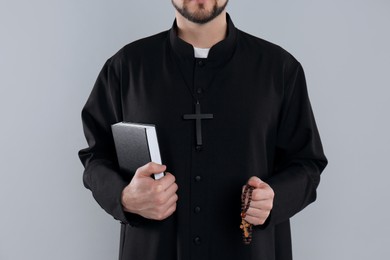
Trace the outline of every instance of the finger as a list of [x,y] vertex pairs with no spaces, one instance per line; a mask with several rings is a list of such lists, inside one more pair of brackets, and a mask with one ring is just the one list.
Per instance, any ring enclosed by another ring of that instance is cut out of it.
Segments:
[[166,172],[165,176],[158,180],[156,180],[156,185],[157,191],[164,191],[166,190],[176,181],[175,176],[168,172]]
[[264,224],[267,219],[269,216],[269,214],[265,214],[259,217],[256,216],[256,217],[248,215],[245,218],[245,220],[251,224],[256,225],[260,225]]
[[263,183],[267,186],[262,188],[257,188],[253,190],[252,195],[252,201],[266,200],[273,199],[274,197],[274,193],[271,187]]
[[245,220],[252,224],[257,225],[261,225],[265,223],[270,214],[270,210],[265,210],[253,208],[249,208],[246,214]]
[[173,197],[172,195],[167,202],[167,203],[156,208],[153,208],[157,211],[156,212],[154,219],[161,220],[165,219],[166,218],[172,214],[176,209],[176,208],[178,197],[175,193]]
[[173,183],[165,190],[165,194],[167,194],[167,196],[171,196],[177,193],[178,187],[178,186],[175,182]]
[[176,197],[176,201],[177,200],[177,196],[176,192],[178,188],[176,183],[173,183],[167,190],[160,194],[159,195],[157,201],[160,205],[169,203],[169,201],[172,197]]
[[246,217],[247,216],[255,218],[262,218],[266,217],[270,214],[270,210],[266,210],[254,208],[249,208],[246,213]]
[[256,176],[251,176],[247,183],[247,184],[253,187],[257,188],[264,182],[261,179]]
[[273,201],[271,200],[263,200],[261,201],[252,201],[249,208],[259,209],[262,210],[271,211],[273,207]]
[[158,173],[163,172],[166,170],[166,166],[164,165],[159,164],[152,162],[150,162],[145,165],[137,169],[135,176],[149,177],[154,174]]
[[178,195],[176,194],[173,195],[169,198],[167,203],[168,207],[172,207],[172,205],[177,203],[178,199]]
[[175,203],[171,205],[164,214],[164,219],[167,218],[173,214],[176,210],[177,204]]
[[261,215],[262,214],[262,210],[260,209],[255,208],[252,207],[248,208],[248,209],[246,213],[246,216],[256,217]]

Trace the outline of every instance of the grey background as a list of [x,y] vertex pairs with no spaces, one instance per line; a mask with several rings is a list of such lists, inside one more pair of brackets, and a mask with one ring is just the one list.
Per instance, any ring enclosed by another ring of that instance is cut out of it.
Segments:
[[[86,145],[81,129],[80,111],[105,60],[128,42],[168,29],[172,24],[174,12],[169,1],[124,1],[62,0],[8,1],[2,0],[0,6],[0,80],[1,84],[0,105],[1,130],[0,139],[0,260],[37,259],[117,259],[119,232],[119,224],[102,211],[82,184],[82,168],[76,152]],[[389,153],[390,139],[389,106],[390,14],[390,2],[386,0],[269,1],[231,0],[228,9],[236,26],[245,31],[283,46],[301,61],[305,69],[311,98],[327,155],[330,163],[323,175],[317,202],[293,218],[293,243],[295,259],[384,259],[390,255],[389,238]]]

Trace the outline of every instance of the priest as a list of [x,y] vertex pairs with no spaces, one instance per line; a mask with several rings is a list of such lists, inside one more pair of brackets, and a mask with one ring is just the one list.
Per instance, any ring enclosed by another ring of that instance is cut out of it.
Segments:
[[[321,174],[327,163],[311,108],[302,66],[293,56],[280,47],[237,29],[226,11],[227,0],[171,0],[177,15],[171,29],[126,45],[105,63],[82,111],[82,120],[88,147],[78,152],[85,169],[83,177],[85,187],[90,189],[95,199],[103,209],[121,223],[121,233],[119,259],[168,260],[208,259],[241,260],[291,260],[292,255],[289,219],[315,200]],[[120,171],[110,126],[121,121],[156,125],[163,165],[150,162],[129,175]],[[163,170],[166,175],[157,181],[150,176]]]

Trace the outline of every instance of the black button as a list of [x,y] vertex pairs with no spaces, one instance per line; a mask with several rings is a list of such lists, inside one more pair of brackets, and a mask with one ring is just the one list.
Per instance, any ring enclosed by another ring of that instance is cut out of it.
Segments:
[[195,149],[196,149],[197,152],[200,152],[202,150],[202,146],[201,145],[197,145]]
[[197,63],[199,67],[203,67],[205,63],[204,62],[203,60],[199,60]]
[[201,212],[201,208],[198,206],[194,208],[194,212],[196,213],[200,213]]
[[201,238],[199,237],[195,237],[193,240],[194,244],[199,245],[201,244]]
[[194,178],[196,182],[200,182],[201,180],[201,176],[197,176]]
[[203,89],[202,88],[198,88],[197,90],[197,94],[202,94],[203,93]]

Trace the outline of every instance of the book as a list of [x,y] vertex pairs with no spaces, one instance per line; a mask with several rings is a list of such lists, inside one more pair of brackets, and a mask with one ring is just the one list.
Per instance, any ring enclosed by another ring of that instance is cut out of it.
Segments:
[[[117,154],[119,166],[121,171],[128,174],[134,174],[138,168],[150,162],[154,162],[160,164],[162,164],[155,125],[125,122],[121,122],[112,125],[111,127]],[[156,180],[163,177],[165,173],[158,173],[153,175]]]

